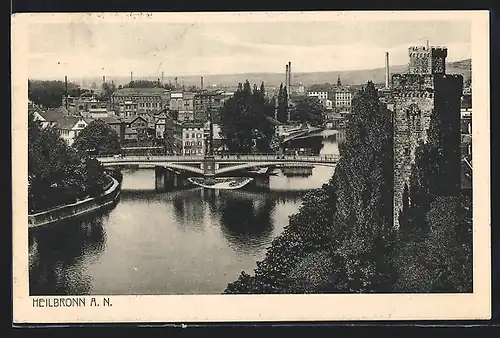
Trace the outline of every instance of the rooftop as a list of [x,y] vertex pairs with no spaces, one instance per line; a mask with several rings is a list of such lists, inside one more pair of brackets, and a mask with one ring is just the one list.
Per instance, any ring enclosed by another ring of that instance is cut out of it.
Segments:
[[61,116],[56,122],[56,127],[59,129],[72,129],[78,121],[83,120],[88,124],[92,121],[92,119],[79,117],[80,116],[74,116],[64,115],[66,116]]
[[113,93],[113,96],[129,96],[133,95],[138,96],[149,96],[153,95],[156,96],[163,95],[169,92],[167,90],[163,88],[123,88],[118,90]]
[[54,122],[58,121],[61,117],[65,116],[69,116],[69,112],[63,107],[58,107],[60,108],[50,109],[46,111],[43,111],[40,109],[35,110],[47,121]]
[[101,120],[106,123],[111,124],[118,124],[124,122],[122,121],[116,117],[111,115],[108,116],[102,117],[97,118],[100,120]]

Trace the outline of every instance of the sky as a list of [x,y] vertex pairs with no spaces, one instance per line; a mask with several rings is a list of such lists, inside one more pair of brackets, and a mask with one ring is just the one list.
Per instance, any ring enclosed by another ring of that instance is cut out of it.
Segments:
[[427,39],[430,44],[448,47],[448,60],[453,61],[471,58],[471,26],[469,21],[444,20],[436,21],[303,21],[282,22],[278,21],[248,22],[134,22],[128,21],[95,23],[88,21],[73,20],[68,22],[46,23],[31,23],[28,32],[28,70],[30,78],[48,78],[96,76],[129,76],[132,70],[135,77],[158,76],[163,72],[167,76],[205,75],[266,72],[284,72],[284,65],[291,60],[293,72],[338,71],[384,67],[386,50],[390,53],[391,64],[399,65],[408,63],[408,47],[412,45],[425,45]]

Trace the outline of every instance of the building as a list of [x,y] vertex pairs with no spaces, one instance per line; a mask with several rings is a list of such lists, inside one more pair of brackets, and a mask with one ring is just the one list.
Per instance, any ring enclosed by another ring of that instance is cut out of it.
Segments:
[[81,116],[90,118],[94,118],[94,119],[107,117],[111,115],[115,115],[106,108],[91,108],[78,114],[82,115]]
[[291,87],[290,94],[296,96],[302,96],[306,94],[305,86],[300,83],[298,84],[292,84]]
[[337,82],[337,84],[334,90],[333,105],[337,113],[343,114],[351,112],[352,100],[352,92],[347,86],[343,86],[339,75]]
[[38,107],[31,109],[34,115],[34,119],[40,122],[42,128],[44,128],[56,125],[58,120],[64,115],[68,115],[66,114],[62,114],[64,113],[59,110],[50,110],[44,111],[42,110]]
[[309,91],[307,94],[307,96],[312,97],[317,97],[322,105],[326,106],[326,102],[328,99],[328,92],[326,91]]
[[447,165],[441,169],[446,171],[447,180],[444,184],[445,193],[452,195],[459,193],[461,180],[460,173],[461,164],[460,145],[461,140],[460,125],[460,109],[463,86],[463,76],[453,74],[446,74],[444,66],[447,52],[445,47],[429,47],[409,47],[409,71],[405,74],[393,74],[391,93],[387,99],[388,109],[392,111],[394,128],[393,142],[394,160],[393,226],[399,228],[399,215],[402,209],[403,202],[402,198],[405,185],[409,187],[411,169],[415,159],[415,152],[417,145],[421,142],[427,142],[427,131],[430,124],[431,114],[434,110],[440,120],[440,125],[447,130],[445,137],[449,140],[443,146],[443,151]]
[[84,118],[80,116],[74,116],[66,115],[60,117],[57,121],[54,126],[59,132],[60,137],[70,146],[73,144],[76,138],[81,131],[87,127],[92,120],[88,118]]
[[168,108],[173,111],[178,111],[178,121],[195,121],[194,106],[194,93],[188,92],[177,91],[170,93],[170,98]]
[[104,109],[108,110],[110,108],[108,103],[101,101],[97,100],[94,94],[90,93],[84,93],[79,97],[63,96],[62,101],[62,107],[66,107],[70,114],[76,115],[88,112],[91,110],[100,109]]
[[201,91],[195,94],[194,99],[194,121],[208,121],[210,117],[210,111],[215,112],[219,110],[223,105],[225,101],[222,93],[213,91],[208,91],[204,90],[206,91]]
[[155,134],[157,139],[162,139],[169,138],[173,137],[173,132],[174,114],[170,111],[165,109],[158,114],[154,115],[155,123]]
[[125,121],[126,123],[126,127],[130,128],[136,131],[137,138],[136,136],[137,141],[145,141],[149,140],[154,137],[154,124],[147,116],[149,115],[143,114],[145,115],[135,117]]
[[118,116],[127,118],[134,117],[139,112],[153,112],[162,110],[163,108],[167,106],[170,99],[170,92],[163,88],[123,88],[114,92],[111,97],[111,110],[118,112]]
[[213,124],[213,143],[214,153],[219,154],[229,151],[225,143],[225,138],[222,132],[221,127],[219,124]]
[[130,127],[126,126],[124,136],[125,143],[133,143],[138,141],[138,131]]
[[409,48],[409,61],[408,74],[446,74],[446,67],[447,47],[439,47],[435,46],[431,48],[429,47],[428,42],[426,46],[413,46]]
[[205,124],[201,122],[182,121],[174,121],[174,152],[179,155],[201,156],[205,155],[205,150],[206,146],[205,141]]

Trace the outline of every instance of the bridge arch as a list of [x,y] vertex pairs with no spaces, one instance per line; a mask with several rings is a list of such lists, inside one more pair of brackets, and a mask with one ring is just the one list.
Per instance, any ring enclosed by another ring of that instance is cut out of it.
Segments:
[[[183,164],[176,163],[162,162],[155,162],[149,161],[140,164],[145,164],[149,166],[156,166],[180,170],[193,173],[200,174],[204,173],[203,169]],[[137,161],[118,161],[114,162],[110,161],[102,163],[103,166],[108,167],[117,167],[134,165],[138,165]]]
[[[265,167],[277,165],[284,165],[283,161],[276,160],[274,161],[265,162],[251,163],[243,163],[225,167],[224,168],[216,169],[215,174],[218,175],[235,171],[247,169],[255,167]],[[316,166],[335,167],[337,163],[320,162],[304,161],[298,161],[294,162],[286,162],[286,164],[294,165],[309,164]]]

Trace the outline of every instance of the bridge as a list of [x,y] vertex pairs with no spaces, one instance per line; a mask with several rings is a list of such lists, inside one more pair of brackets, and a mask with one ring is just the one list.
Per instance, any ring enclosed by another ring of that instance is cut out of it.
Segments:
[[339,155],[335,154],[329,155],[293,155],[271,154],[231,154],[229,155],[199,156],[180,155],[158,156],[122,156],[118,155],[110,157],[96,157],[104,167],[115,167],[137,165],[143,165],[168,168],[204,176],[217,176],[226,173],[258,167],[266,167],[285,164],[299,166],[305,164],[310,164],[318,166],[335,167],[339,159]]
[[311,128],[306,129],[302,129],[293,131],[287,135],[286,134],[280,142],[281,143],[285,143],[291,140],[300,138],[307,137],[307,135],[323,130],[322,128],[311,127]]

